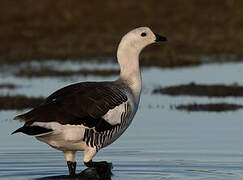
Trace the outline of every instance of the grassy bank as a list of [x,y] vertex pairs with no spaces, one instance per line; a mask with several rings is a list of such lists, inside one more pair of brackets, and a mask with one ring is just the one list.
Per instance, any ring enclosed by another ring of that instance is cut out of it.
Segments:
[[183,1],[179,0],[167,1],[159,1],[153,0],[147,1],[131,0],[115,1],[109,0],[105,1],[91,0],[87,1],[71,0],[60,0],[56,1],[46,0],[39,1],[27,0],[17,1],[19,0],[2,0],[0,8],[0,63],[7,63],[37,59],[41,60],[52,59],[96,59],[101,60],[115,56],[116,47],[122,35],[135,27],[142,26],[150,26],[153,30],[166,36],[169,41],[160,46],[156,45],[148,47],[142,55],[143,61],[143,65],[154,65],[168,67],[191,65],[200,64],[199,57],[202,55],[212,57],[213,61],[230,60],[238,60],[242,59],[243,53],[243,1],[239,0],[193,0]]

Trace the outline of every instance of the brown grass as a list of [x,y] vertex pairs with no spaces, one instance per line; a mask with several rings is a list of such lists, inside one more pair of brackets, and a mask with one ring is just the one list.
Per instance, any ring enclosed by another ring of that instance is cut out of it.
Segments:
[[149,26],[156,32],[160,33],[168,38],[169,42],[158,46],[150,46],[142,56],[144,60],[143,65],[156,65],[169,67],[200,64],[199,58],[201,55],[212,56],[214,61],[226,60],[224,61],[242,59],[243,53],[243,1],[239,0],[186,0],[161,1],[153,0],[148,1],[142,0],[129,0],[117,1],[109,0],[105,1],[95,0],[84,1],[76,0],[60,0],[56,1],[46,0],[37,1],[31,0],[2,0],[0,8],[0,62],[16,62],[24,60],[69,59],[96,59],[100,60],[109,57],[115,57],[116,48],[122,35],[132,29],[139,26]]

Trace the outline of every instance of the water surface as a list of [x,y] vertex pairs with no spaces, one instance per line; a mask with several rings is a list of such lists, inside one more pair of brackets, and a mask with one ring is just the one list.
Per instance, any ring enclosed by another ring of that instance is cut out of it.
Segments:
[[[243,125],[243,111],[217,113],[197,112],[190,113],[173,109],[171,106],[186,103],[194,103],[223,102],[243,104],[243,98],[215,98],[180,96],[181,97],[172,97],[165,95],[151,95],[153,88],[161,85],[165,86],[182,84],[191,82],[213,84],[217,83],[232,84],[236,82],[242,85],[243,81],[242,75],[243,63],[229,64],[220,65],[216,64],[206,65],[194,68],[172,69],[146,68],[142,70],[143,82],[143,90],[140,106],[132,124],[128,129],[116,142],[99,152],[94,159],[98,161],[106,160],[113,163],[113,174],[112,179],[116,180],[137,179],[141,180],[146,179],[156,180],[163,179],[186,179],[190,180],[213,179],[220,180],[237,179],[243,179],[243,133],[242,129]],[[21,122],[13,121],[12,118],[23,111],[0,111],[0,140],[1,144],[0,149],[0,179],[31,179],[68,174],[68,171],[64,157],[62,153],[33,138],[22,134],[10,135],[10,133],[23,124]],[[115,77],[79,76],[73,76],[70,78],[19,78],[12,76],[7,67],[0,77],[0,83],[5,82],[15,83],[23,87],[13,90],[1,89],[0,94],[24,94],[28,96],[47,96],[54,91],[64,86],[78,81],[109,80],[115,79]],[[74,63],[76,64],[68,63],[61,66],[61,68],[78,69],[82,67],[117,68],[117,65],[105,65]],[[77,156],[78,167],[77,172],[83,170],[85,167],[82,162],[82,151]]]

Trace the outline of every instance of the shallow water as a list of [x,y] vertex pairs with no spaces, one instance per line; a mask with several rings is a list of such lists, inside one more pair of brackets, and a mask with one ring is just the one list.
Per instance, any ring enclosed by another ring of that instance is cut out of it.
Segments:
[[[217,113],[197,112],[190,113],[173,109],[171,106],[185,103],[228,102],[232,103],[243,104],[243,98],[212,98],[183,96],[179,97],[174,97],[158,95],[151,95],[152,89],[160,85],[175,85],[192,82],[209,84],[216,83],[232,84],[236,82],[242,85],[243,81],[242,75],[243,63],[238,63],[234,64],[224,64],[220,65],[216,64],[206,65],[194,68],[175,69],[171,70],[167,69],[162,70],[157,68],[143,69],[143,90],[140,106],[133,122],[126,132],[114,143],[101,151],[96,155],[95,160],[99,161],[106,160],[113,163],[113,174],[112,179],[116,180],[133,179],[152,179],[156,180],[163,179],[190,179],[188,180],[207,179],[227,180],[230,179],[243,179],[243,133],[242,129],[243,125],[243,111]],[[0,179],[31,179],[68,174],[68,170],[62,153],[32,138],[22,134],[10,135],[12,131],[22,125],[20,122],[13,121],[12,118],[17,114],[22,113],[22,111],[0,111],[1,118],[0,121]],[[92,76],[74,76],[70,78],[17,78],[11,75],[6,67],[6,72],[1,74],[0,78],[0,82],[11,82],[23,86],[15,90],[0,89],[0,94],[25,94],[29,96],[47,96],[52,92],[68,84],[79,81],[96,80],[100,81],[104,79],[109,80],[116,78],[114,77],[107,78]],[[104,65],[76,63],[73,65],[67,62],[66,66],[71,69],[85,66],[90,67],[97,66],[105,68],[108,66]],[[80,151],[77,155],[78,168],[77,166],[77,173],[85,168],[82,162],[82,154]],[[109,67],[117,68],[117,65],[109,65]]]

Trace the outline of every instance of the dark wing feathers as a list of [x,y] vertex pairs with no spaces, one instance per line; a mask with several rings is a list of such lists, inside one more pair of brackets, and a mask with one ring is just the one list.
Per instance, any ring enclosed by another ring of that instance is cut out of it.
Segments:
[[55,121],[64,124],[83,124],[89,127],[95,127],[101,131],[103,129],[108,129],[112,127],[109,123],[102,119],[102,116],[106,114],[110,110],[128,100],[126,94],[120,90],[118,86],[113,83],[103,82],[96,83],[90,82],[80,83],[68,86],[61,89],[55,92],[51,95],[38,107],[24,114],[18,116],[14,119],[21,119],[28,123],[37,122],[51,122]]

